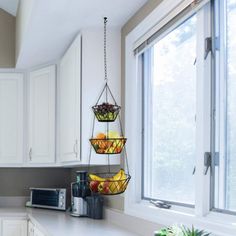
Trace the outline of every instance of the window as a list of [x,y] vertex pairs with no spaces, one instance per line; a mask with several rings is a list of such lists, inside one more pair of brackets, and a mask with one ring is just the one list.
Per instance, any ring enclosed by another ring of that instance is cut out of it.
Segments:
[[[229,0],[225,1],[221,1],[219,6],[219,16],[222,23],[220,26],[219,30],[221,38],[221,49],[218,53],[218,64],[220,69],[217,71],[218,75],[218,89],[217,94],[219,97],[216,107],[218,117],[217,118],[216,130],[218,134],[216,137],[216,144],[217,152],[219,152],[219,161],[217,161],[215,169],[215,202],[214,207],[218,209],[236,212],[236,173],[235,169],[236,165],[236,95],[236,46],[235,42],[236,32],[236,27],[235,23],[236,19],[236,0]],[[226,58],[223,62],[222,58]]]
[[196,125],[195,121],[196,111],[196,67],[194,62],[196,58],[196,15],[194,15],[175,28],[169,33],[159,40],[150,48],[141,54],[144,71],[143,86],[143,97],[144,101],[143,114],[143,127],[144,131],[143,142],[143,155],[144,159],[143,168],[143,197],[147,199],[155,199],[184,204],[194,205],[194,178],[192,173],[195,165],[196,132]]
[[[158,8],[126,37],[125,116],[125,132],[128,139],[127,150],[132,179],[129,184],[125,198],[125,209],[126,213],[154,221],[166,225],[176,223],[190,225],[195,224],[201,228],[209,228],[212,233],[218,235],[234,235],[236,231],[236,133],[236,46],[235,42],[236,32],[236,0],[201,0],[197,1],[183,0],[164,0]],[[150,200],[159,200],[172,206],[169,210],[161,209],[150,204]],[[152,21],[157,18],[157,22]]]

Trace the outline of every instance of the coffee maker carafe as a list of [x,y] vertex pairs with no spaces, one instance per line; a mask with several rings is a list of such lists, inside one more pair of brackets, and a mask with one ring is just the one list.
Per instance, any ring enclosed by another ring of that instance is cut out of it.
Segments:
[[71,215],[74,216],[87,216],[88,212],[87,211],[87,204],[86,197],[91,195],[91,192],[88,185],[87,176],[87,172],[85,171],[77,171],[76,174],[77,181],[71,184],[71,198],[72,210]]

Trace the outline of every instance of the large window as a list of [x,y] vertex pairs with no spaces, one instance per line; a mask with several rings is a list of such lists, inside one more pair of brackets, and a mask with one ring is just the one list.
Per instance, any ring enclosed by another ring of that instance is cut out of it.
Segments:
[[195,165],[196,131],[196,67],[194,64],[196,57],[196,16],[194,15],[175,28],[169,33],[159,40],[150,48],[141,55],[144,70],[143,85],[143,97],[144,101],[143,105],[143,126],[144,130],[143,143],[144,144],[143,193],[144,198],[163,200],[170,202],[190,204],[194,206],[194,178],[192,173]]
[[[129,184],[128,192],[125,198],[125,209],[128,213],[166,225],[176,223],[194,225],[207,228],[215,235],[235,235],[236,223],[236,94],[236,0],[185,0],[176,0],[176,6],[171,6],[175,1],[169,0],[164,0],[162,5],[126,37],[125,118],[125,131],[129,141],[127,149],[132,179]],[[159,21],[153,23],[154,14]],[[149,200],[159,200],[156,204]],[[159,209],[161,207],[168,208],[168,210]]]

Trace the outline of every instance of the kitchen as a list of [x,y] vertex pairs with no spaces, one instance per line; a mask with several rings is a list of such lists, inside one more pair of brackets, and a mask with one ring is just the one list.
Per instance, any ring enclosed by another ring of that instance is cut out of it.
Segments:
[[195,235],[236,236],[235,200],[236,186],[234,147],[234,98],[234,53],[236,49],[232,39],[236,31],[232,24],[236,15],[236,0],[128,0],[111,1],[53,0],[0,0],[0,190],[0,236],[21,236],[108,235],[181,236]]

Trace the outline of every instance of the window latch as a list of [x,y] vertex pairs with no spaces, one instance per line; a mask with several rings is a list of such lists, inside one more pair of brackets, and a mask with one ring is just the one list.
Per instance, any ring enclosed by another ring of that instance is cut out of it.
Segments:
[[217,151],[214,156],[214,160],[212,159],[212,156],[210,152],[206,152],[204,155],[204,167],[205,165],[204,175],[207,175],[209,169],[209,167],[210,169],[213,164],[213,160],[214,162],[215,167],[216,166],[219,166],[219,154]]
[[207,37],[205,40],[205,51],[204,60],[206,60],[210,52],[212,52],[212,38],[211,37]]
[[159,200],[155,201],[154,200],[150,200],[150,204],[151,203],[155,206],[159,208],[170,209],[171,207],[171,205]]

